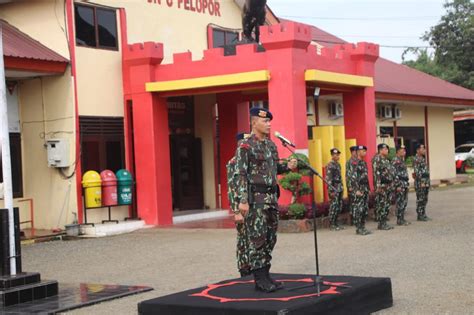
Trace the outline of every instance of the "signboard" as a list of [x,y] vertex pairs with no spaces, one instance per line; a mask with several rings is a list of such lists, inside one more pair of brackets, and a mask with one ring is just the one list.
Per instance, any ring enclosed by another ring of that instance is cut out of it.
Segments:
[[152,4],[178,8],[179,9],[188,11],[193,12],[197,14],[207,14],[211,16],[221,17],[221,13],[220,11],[221,5],[219,0],[144,0],[148,2],[146,3]]

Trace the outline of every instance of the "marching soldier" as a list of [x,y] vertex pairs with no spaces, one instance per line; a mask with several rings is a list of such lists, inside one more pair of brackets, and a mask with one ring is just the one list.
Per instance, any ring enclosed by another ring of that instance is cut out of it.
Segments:
[[341,152],[335,148],[330,150],[331,155],[332,159],[326,167],[326,180],[329,185],[328,186],[330,202],[330,208],[329,212],[330,222],[330,226],[331,230],[336,231],[343,229],[343,227],[338,225],[337,219],[342,209],[343,187],[341,171],[341,167],[339,163],[340,155]]
[[349,211],[352,218],[351,221],[352,225],[354,223],[354,219],[352,215],[353,213],[352,207],[353,205],[353,192],[351,182],[354,167],[356,166],[358,162],[357,151],[358,146],[351,146],[350,149],[351,154],[351,158],[346,162],[346,182],[348,194],[349,207]]
[[238,174],[237,196],[238,208],[240,212],[245,218],[244,223],[249,242],[249,262],[251,271],[254,276],[256,289],[268,293],[272,292],[281,288],[282,284],[273,280],[270,275],[269,271],[271,267],[272,252],[277,240],[276,234],[278,226],[277,181],[277,175],[288,171],[287,167],[279,163],[279,158],[276,146],[269,138],[272,116],[268,110],[261,108],[252,108],[250,112],[252,129],[252,133],[250,137],[241,141],[236,151],[236,170]]
[[378,144],[378,154],[373,159],[374,189],[375,187],[375,206],[376,220],[379,222],[378,227],[379,230],[390,230],[394,228],[387,223],[387,219],[391,205],[392,198],[391,189],[394,179],[394,174],[390,160],[388,159],[389,149],[388,144]]
[[[238,270],[239,270],[241,277],[243,277],[251,275],[248,254],[248,238],[245,230],[244,219],[238,208],[238,203],[236,202],[237,194],[237,184],[238,177],[236,171],[236,158],[235,156],[226,164],[227,172],[228,194],[229,204],[231,209],[234,214],[234,220],[236,224],[237,234],[237,249],[236,253]],[[239,133],[236,138],[238,142],[250,136],[249,134]]]
[[357,163],[354,167],[350,178],[353,196],[353,204],[352,209],[353,213],[354,223],[357,229],[356,232],[359,235],[367,235],[372,233],[365,228],[365,221],[368,214],[369,185],[367,164],[364,159],[368,148],[364,146],[358,146],[357,151],[358,156]]
[[417,199],[417,221],[427,221],[431,220],[426,214],[426,207],[428,200],[428,196],[430,188],[430,174],[428,166],[425,159],[426,149],[424,144],[420,144],[417,146],[416,155],[414,161],[414,171],[415,187]]
[[395,171],[395,187],[396,205],[397,225],[404,226],[411,224],[404,218],[408,200],[408,195],[409,181],[407,167],[405,163],[406,150],[404,146],[399,146],[396,151],[396,155],[392,161],[392,164]]

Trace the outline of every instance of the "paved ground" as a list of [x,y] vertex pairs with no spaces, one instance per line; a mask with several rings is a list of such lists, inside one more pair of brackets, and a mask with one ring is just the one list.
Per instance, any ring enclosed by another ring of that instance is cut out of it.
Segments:
[[[473,235],[474,186],[438,190],[431,193],[428,213],[434,220],[430,222],[415,222],[407,227],[401,227],[389,232],[377,231],[371,236],[356,236],[353,227],[339,233],[323,230],[319,233],[321,274],[391,277],[393,285],[394,307],[379,314],[474,314],[474,267]],[[47,243],[24,246],[24,270],[41,272],[43,278],[57,279],[61,282],[95,282],[107,284],[140,284],[155,287],[154,291],[105,303],[71,312],[71,314],[137,314],[137,302],[237,276],[234,260],[235,233],[232,229],[149,229],[131,234],[100,239]],[[280,234],[274,257],[273,271],[289,273],[314,273],[314,265],[312,233],[302,234]],[[414,194],[410,194],[408,219],[414,222]],[[376,224],[372,222],[367,226],[374,231]]]

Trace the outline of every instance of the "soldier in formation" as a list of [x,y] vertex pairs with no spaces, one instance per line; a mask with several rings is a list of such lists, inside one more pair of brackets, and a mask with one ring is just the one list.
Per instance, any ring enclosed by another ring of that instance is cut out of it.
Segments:
[[348,179],[348,184],[351,188],[352,214],[356,228],[356,233],[359,235],[367,235],[372,233],[365,228],[365,221],[368,214],[369,184],[367,163],[365,162],[365,158],[367,151],[367,147],[363,146],[358,146],[357,148],[358,160],[353,162],[351,175]]
[[269,139],[272,115],[268,110],[261,108],[253,108],[250,110],[252,133],[250,137],[241,141],[238,146],[236,154],[236,164],[235,168],[237,175],[237,188],[236,201],[239,205],[238,212],[243,215],[245,229],[248,239],[248,253],[250,269],[255,279],[255,289],[268,293],[282,288],[282,284],[272,279],[269,271],[271,267],[272,253],[277,240],[278,214],[277,194],[278,190],[277,175],[288,171],[287,166],[279,163],[279,158],[276,145]]
[[425,159],[426,149],[424,144],[417,145],[416,155],[414,161],[414,171],[413,175],[415,182],[415,188],[417,200],[416,206],[417,216],[417,221],[427,221],[431,220],[426,214],[426,208],[428,200],[428,196],[430,188],[430,174],[428,166]]
[[[229,161],[226,166],[227,170],[228,198],[230,207],[233,213],[237,231],[237,251],[236,249],[237,266],[241,277],[243,277],[251,275],[248,254],[248,239],[244,224],[244,218],[238,209],[237,196],[237,184],[238,177],[236,171],[236,157],[234,156]],[[242,139],[249,138],[250,134],[240,133],[236,136],[238,145]]]
[[342,208],[343,194],[343,187],[341,171],[341,167],[339,163],[340,156],[341,152],[336,148],[332,148],[330,152],[332,159],[326,167],[326,181],[328,184],[329,195],[330,201],[330,208],[329,212],[330,220],[330,226],[331,230],[336,231],[343,229],[343,227],[339,225],[337,221],[338,217],[341,212]]
[[375,207],[376,221],[378,221],[378,230],[390,230],[394,227],[390,225],[387,222],[388,215],[392,204],[392,186],[394,183],[394,171],[391,163],[388,158],[389,148],[387,144],[379,144],[377,148],[378,152],[374,157],[372,161],[375,193]]
[[348,194],[349,207],[349,211],[351,216],[351,222],[354,223],[354,219],[352,216],[353,211],[352,209],[353,199],[352,201],[353,196],[350,178],[353,176],[353,169],[357,163],[358,159],[357,154],[357,150],[358,146],[351,146],[350,149],[351,157],[346,163],[346,182]]
[[392,161],[392,165],[395,173],[395,183],[394,185],[395,189],[396,211],[397,221],[397,225],[401,226],[405,226],[411,223],[405,220],[405,213],[408,201],[409,178],[408,175],[407,167],[405,163],[406,150],[404,146],[398,146],[396,149],[396,155]]

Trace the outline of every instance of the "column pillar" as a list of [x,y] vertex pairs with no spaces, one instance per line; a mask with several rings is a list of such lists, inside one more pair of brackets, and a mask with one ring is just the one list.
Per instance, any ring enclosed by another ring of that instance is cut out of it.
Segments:
[[[344,112],[344,119],[346,139],[356,139],[358,145],[365,145],[368,147],[366,160],[369,166],[369,179],[372,184],[373,178],[370,162],[377,150],[376,145],[376,117],[375,94],[375,89],[373,85],[372,87],[359,88],[343,94]],[[375,63],[379,56],[379,46],[367,43],[359,43],[356,45],[345,45],[339,48],[349,53],[351,58],[355,64],[356,74],[359,75],[375,77]]]
[[220,187],[221,197],[221,209],[229,209],[227,178],[227,173],[226,164],[235,154],[237,145],[236,134],[239,132],[237,123],[238,119],[238,109],[237,104],[239,103],[240,93],[225,93],[217,95],[218,110],[219,116],[219,141],[220,149],[219,153],[220,159],[218,167],[219,169]]
[[141,93],[132,95],[133,105],[134,140],[137,192],[137,198],[138,216],[143,219],[147,224],[163,226],[172,224],[173,215],[172,208],[171,169],[169,140],[168,119],[168,112],[166,99],[151,93]]
[[[269,108],[274,117],[272,124],[272,135],[276,130],[295,143],[297,149],[307,151],[308,147],[307,121],[306,108],[306,89],[305,72],[307,64],[307,48],[311,41],[311,31],[309,26],[297,23],[290,22],[266,27],[261,27],[261,37],[262,43],[266,50],[268,67],[271,78],[268,84]],[[280,157],[288,156],[289,152],[283,147],[278,139],[274,140],[277,145]]]

